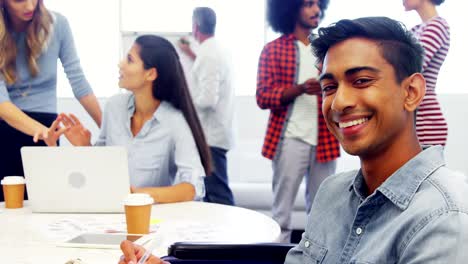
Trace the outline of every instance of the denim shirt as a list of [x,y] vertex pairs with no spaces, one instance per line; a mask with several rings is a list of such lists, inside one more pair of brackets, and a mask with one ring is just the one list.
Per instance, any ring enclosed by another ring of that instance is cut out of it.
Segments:
[[304,263],[362,263],[371,264],[402,263],[467,263],[468,253],[468,181],[467,177],[446,168],[443,156],[443,147],[437,146],[428,148],[409,161],[384,182],[375,192],[368,196],[364,195],[366,187],[361,171],[344,173],[330,177],[322,183],[314,202],[302,241],[288,253],[285,262],[289,264]]
[[146,187],[169,186],[182,182],[190,183],[194,186],[196,194],[195,199],[201,199],[204,195],[204,187],[203,178],[205,174],[195,142],[190,129],[182,113],[167,102],[162,101],[150,120],[146,122],[136,136],[133,136],[131,129],[131,118],[135,110],[133,94],[119,94],[108,99],[104,111],[103,122],[100,135],[95,145],[100,146],[126,146],[128,154],[129,172],[131,185],[137,187]]

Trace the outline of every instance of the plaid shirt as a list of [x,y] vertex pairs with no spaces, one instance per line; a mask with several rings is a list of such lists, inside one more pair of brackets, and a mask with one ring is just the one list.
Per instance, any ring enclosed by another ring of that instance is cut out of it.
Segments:
[[[258,68],[256,98],[258,106],[262,109],[270,109],[270,113],[267,130],[262,151],[262,155],[270,159],[274,158],[279,143],[283,136],[283,131],[285,126],[288,109],[288,105],[282,105],[280,100],[284,91],[294,86],[297,81],[297,71],[299,60],[296,44],[295,45],[296,37],[292,34],[284,35],[266,45],[261,54]],[[333,160],[340,156],[340,147],[338,142],[334,136],[330,133],[327,127],[321,110],[322,104],[322,97],[318,94],[318,119],[319,123],[318,144],[316,150],[316,159],[320,162],[325,162]]]

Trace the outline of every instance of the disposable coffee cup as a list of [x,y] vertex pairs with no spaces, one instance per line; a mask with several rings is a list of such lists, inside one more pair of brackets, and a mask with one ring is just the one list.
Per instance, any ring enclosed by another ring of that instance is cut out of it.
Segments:
[[151,208],[154,201],[152,197],[147,194],[136,193],[132,194],[129,194],[124,201],[127,229],[127,234],[148,234],[149,232],[151,212]]
[[1,180],[1,184],[3,188],[4,195],[5,201],[5,208],[12,209],[18,208],[22,208],[23,204],[25,188],[25,181],[24,177],[20,176],[6,176]]

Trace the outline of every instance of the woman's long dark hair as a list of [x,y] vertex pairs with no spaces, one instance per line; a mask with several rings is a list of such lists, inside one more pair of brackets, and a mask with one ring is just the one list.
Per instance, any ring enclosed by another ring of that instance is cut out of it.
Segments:
[[190,128],[196,144],[203,166],[205,170],[206,176],[210,175],[212,171],[211,155],[199,120],[189,92],[183,69],[180,63],[178,55],[173,45],[167,40],[161,37],[153,35],[144,35],[137,38],[135,42],[140,47],[140,56],[144,64],[144,69],[156,68],[158,76],[153,83],[153,95],[157,100],[170,102],[173,106],[181,111]]

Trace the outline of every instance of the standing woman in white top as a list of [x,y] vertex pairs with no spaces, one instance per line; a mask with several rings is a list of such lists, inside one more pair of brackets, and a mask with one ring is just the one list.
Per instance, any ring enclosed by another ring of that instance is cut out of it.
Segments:
[[404,0],[403,3],[406,11],[415,10],[421,18],[422,23],[412,28],[412,32],[420,42],[424,49],[423,71],[422,72],[426,80],[426,94],[418,109],[416,123],[417,133],[419,140],[422,145],[445,145],[448,134],[448,128],[437,98],[435,89],[438,76],[441,67],[448,53],[450,44],[450,30],[447,21],[438,14],[436,7],[444,2],[444,0]]
[[[7,175],[23,175],[23,171],[20,153],[21,146],[52,144],[53,138],[47,138],[48,128],[56,118],[57,102],[56,94],[57,76],[57,59],[60,59],[69,80],[75,96],[99,126],[101,121],[101,110],[94,94],[82,71],[75,48],[71,31],[65,17],[60,14],[46,10],[42,0],[0,0],[0,133],[1,137],[0,162],[0,179]],[[3,193],[0,189],[0,201],[3,201]],[[46,142],[37,142],[42,139]]]
[[[166,203],[196,200],[201,200],[204,195],[204,176],[209,175],[212,169],[210,153],[188,89],[183,70],[176,51],[170,42],[163,38],[152,35],[145,35],[137,38],[126,56],[119,65],[120,72],[119,87],[126,89],[129,93],[118,94],[108,99],[104,109],[103,122],[99,137],[95,145],[100,146],[126,146],[128,154],[130,180],[132,192],[147,193],[151,195],[156,203]],[[84,146],[91,146],[91,136],[89,131],[82,126],[80,121],[73,115],[60,114],[58,118],[66,128],[65,135],[73,145]]]

